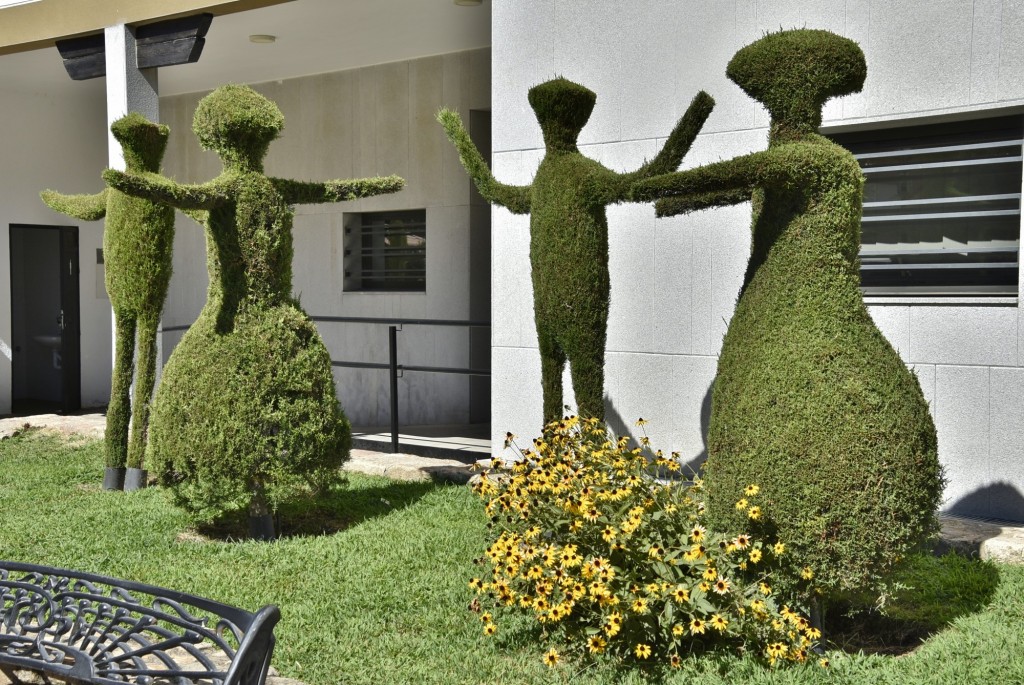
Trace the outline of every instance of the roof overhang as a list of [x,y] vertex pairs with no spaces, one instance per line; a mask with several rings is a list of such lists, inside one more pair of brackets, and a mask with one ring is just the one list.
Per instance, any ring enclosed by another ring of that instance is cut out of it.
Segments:
[[81,36],[101,31],[106,27],[121,24],[143,24],[151,21],[171,19],[201,12],[217,16],[271,6],[294,0],[139,0],[113,2],[109,0],[39,0],[35,2],[0,9],[0,55],[26,51],[52,46],[57,40]]

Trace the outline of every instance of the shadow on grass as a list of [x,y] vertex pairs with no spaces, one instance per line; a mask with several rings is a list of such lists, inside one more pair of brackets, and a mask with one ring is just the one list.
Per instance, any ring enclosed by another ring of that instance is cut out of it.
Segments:
[[[354,488],[345,483],[319,495],[310,494],[283,504],[276,514],[275,523],[279,539],[331,535],[351,528],[367,520],[388,515],[414,503],[441,485],[431,481],[392,481],[379,486]],[[238,511],[211,524],[198,526],[196,531],[201,537],[219,541],[243,541],[248,539],[249,523],[247,512]]]
[[896,578],[900,586],[882,609],[849,603],[830,609],[825,622],[825,637],[836,647],[848,652],[899,655],[912,651],[933,634],[943,629],[955,619],[981,611],[990,603],[999,583],[999,571],[995,564],[952,553],[939,557],[922,554],[911,558]]

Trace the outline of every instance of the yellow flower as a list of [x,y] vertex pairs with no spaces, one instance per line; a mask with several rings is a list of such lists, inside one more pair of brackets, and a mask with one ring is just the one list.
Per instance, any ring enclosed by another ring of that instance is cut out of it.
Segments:
[[770,586],[763,582],[759,583],[759,590],[762,595],[767,596],[771,595],[772,589]]
[[637,598],[631,606],[632,610],[636,613],[641,614],[647,611],[648,604],[646,599],[642,598]]
[[754,549],[750,552],[749,557],[750,562],[755,564],[759,562],[762,557],[762,553],[760,549]]
[[560,660],[560,656],[558,652],[555,648],[551,648],[544,656],[544,663],[550,668],[552,668],[558,664]]
[[751,484],[745,488],[744,493],[747,497],[752,497],[757,495],[759,491],[759,486],[755,484]]
[[806,580],[811,580],[814,576],[814,572],[809,566],[805,566],[801,572],[801,577]]
[[785,546],[783,542],[778,542],[773,545],[773,550],[776,555],[782,555],[785,550]]
[[689,602],[689,590],[681,586],[677,586],[675,590],[672,593],[672,598],[678,603]]
[[713,567],[710,566],[704,570],[703,574],[703,578],[708,581],[712,581],[716,580],[717,576],[717,570]]
[[486,636],[493,636],[496,632],[496,627],[494,623],[488,623],[484,626],[483,631]]
[[635,422],[636,427],[641,427],[645,426],[648,422],[646,420],[641,417]]
[[598,635],[594,635],[588,639],[588,651],[593,654],[598,654],[603,652],[607,644],[605,639]]
[[704,634],[706,630],[706,624],[698,618],[694,618],[690,623],[690,629],[693,634]]
[[732,545],[737,549],[746,549],[750,544],[750,537],[745,534],[740,534],[733,540]]
[[482,589],[483,585],[481,578],[472,578],[468,584],[470,588],[475,590],[479,593]]
[[714,614],[711,619],[710,623],[713,628],[721,632],[727,628],[728,624],[728,620],[720,615],[718,614]]
[[480,621],[485,624],[492,622],[492,614],[488,612],[484,612],[480,617]]
[[748,501],[745,499],[741,499],[736,502],[735,507],[738,510],[742,510],[746,509],[748,505]]
[[730,582],[724,578],[719,578],[715,583],[714,587],[714,591],[719,594],[725,594],[728,590],[730,586]]
[[678,655],[674,654],[670,656],[670,666],[675,669],[681,668],[681,659]]
[[704,539],[706,530],[703,526],[695,525],[692,530],[690,536],[692,542],[697,543],[701,542]]
[[685,633],[685,627],[679,624],[673,625],[672,632],[673,636],[680,637]]
[[652,654],[652,650],[650,646],[642,643],[638,643],[635,648],[635,653],[638,658],[644,659],[648,658]]
[[827,668],[830,666],[830,662],[828,658],[822,657],[818,662],[820,667]]
[[821,636],[821,632],[819,628],[812,627],[805,630],[805,634],[808,639],[813,640],[818,640]]
[[616,536],[616,530],[610,526],[606,526],[602,532],[602,537],[605,542],[611,542]]
[[753,506],[748,509],[747,514],[748,512],[748,517],[752,520],[758,520],[761,516],[761,508],[757,506]]
[[648,556],[653,559],[661,559],[663,550],[658,544],[654,544],[649,548],[648,552]]

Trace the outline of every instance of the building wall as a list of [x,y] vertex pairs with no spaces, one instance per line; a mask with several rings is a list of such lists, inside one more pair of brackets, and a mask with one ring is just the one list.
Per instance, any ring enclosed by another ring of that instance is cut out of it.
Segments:
[[[400,174],[408,184],[400,193],[341,204],[298,206],[295,219],[294,292],[310,315],[407,318],[470,319],[470,184],[434,115],[443,105],[458,110],[467,122],[471,110],[490,109],[490,50],[483,49],[253,85],[280,107],[286,119],[282,137],[271,146],[265,167],[268,174],[305,180]],[[427,284],[425,293],[344,292],[344,235],[345,212],[422,209],[427,213]],[[399,411],[402,424],[467,422],[470,415],[470,381],[464,376],[407,372],[399,382]],[[174,252],[174,274],[163,321],[166,328],[191,324],[204,304],[207,283],[203,231],[193,222],[179,214]],[[161,98],[161,118],[173,131],[163,171],[183,182],[203,182],[220,173],[220,163],[213,153],[201,151],[191,130],[191,120],[202,93]],[[399,363],[415,365],[469,367],[469,333],[468,329],[407,326],[398,335]],[[355,426],[385,425],[389,422],[388,373],[378,370],[335,368],[339,400]],[[320,323],[319,329],[334,360],[387,363],[387,325]],[[168,356],[182,332],[165,333],[163,353]]]
[[[716,107],[683,165],[689,167],[766,148],[768,113],[725,77],[726,63],[739,48],[780,27],[826,28],[860,42],[870,71],[862,93],[831,102],[825,109],[825,128],[839,130],[911,118],[954,119],[985,110],[1020,112],[1024,102],[1024,5],[1003,0],[851,0],[808,3],[797,0],[734,0],[706,3],[665,0],[558,2],[554,0],[520,0],[493,5],[493,144],[496,175],[504,183],[529,184],[542,156],[541,134],[526,99],[528,87],[559,75],[580,82],[598,93],[597,105],[580,139],[581,151],[616,170],[631,170],[655,154],[695,93],[704,88],[718,101]],[[642,415],[653,444],[667,451],[676,449],[695,464],[702,459],[717,354],[732,312],[749,252],[749,204],[656,221],[651,205],[622,205],[608,209],[612,290],[606,361],[606,394],[610,423],[626,431]],[[1022,334],[1017,297],[994,299],[873,299],[868,307],[879,326],[918,375],[936,421],[942,458],[949,481],[944,508],[961,514],[1024,520],[1024,358],[1018,352]],[[493,210],[493,445],[500,450],[507,430],[531,439],[541,424],[540,365],[533,317],[528,255],[528,218]]]
[[[5,91],[0,99],[0,129],[4,138],[0,154],[0,324],[0,415],[11,412],[12,367],[11,362],[12,336],[10,274],[10,224],[79,226],[82,407],[106,406],[109,397],[111,360],[111,326],[110,305],[103,286],[102,265],[97,265],[96,250],[102,246],[103,222],[84,222],[55,213],[45,206],[39,198],[40,190],[52,188],[68,193],[96,193],[103,187],[100,173],[107,163],[105,101],[101,83],[73,84],[69,79],[67,88],[46,91],[38,90]],[[0,68],[10,68],[15,57],[0,57]],[[54,55],[55,68],[61,68],[59,59]]]

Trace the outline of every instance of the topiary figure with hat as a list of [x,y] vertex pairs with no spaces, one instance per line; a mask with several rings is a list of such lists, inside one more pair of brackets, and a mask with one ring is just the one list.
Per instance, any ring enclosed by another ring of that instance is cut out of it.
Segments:
[[604,419],[604,359],[610,292],[606,206],[625,201],[632,182],[677,169],[715,103],[705,92],[698,93],[658,154],[634,173],[616,173],[580,153],[576,142],[594,107],[597,95],[584,87],[561,77],[532,87],[527,95],[542,130],[546,153],[530,186],[510,186],[496,181],[456,113],[443,108],[437,117],[460,154],[460,160],[484,198],[517,214],[530,214],[530,256],[534,296],[534,310],[542,367],[543,414],[545,423],[563,416],[562,373],[568,360],[579,414]]
[[[42,200],[55,211],[89,222],[106,217],[103,240],[106,288],[115,316],[116,348],[105,434],[106,472],[103,485],[109,489],[133,490],[145,486],[144,460],[156,366],[156,335],[171,276],[174,232],[174,210],[169,205],[131,196],[106,187],[101,193],[89,195],[65,195],[49,190],[41,192]],[[111,131],[122,148],[126,166],[130,173],[159,172],[169,133],[167,126],[151,123],[138,113],[130,113],[111,124]],[[134,375],[134,402],[129,398]],[[134,367],[137,348],[139,367],[137,374]]]
[[[918,382],[873,322],[860,295],[859,258],[863,176],[854,155],[818,134],[822,107],[829,98],[860,91],[866,75],[865,56],[854,42],[823,30],[796,30],[770,34],[737,52],[726,74],[771,113],[768,150],[638,183],[635,198],[657,199],[661,216],[753,199],[752,251],[736,309],[723,342],[713,391],[706,474],[709,514],[720,528],[731,530],[760,515],[776,526],[790,553],[826,596],[835,597],[864,590],[877,591],[898,561],[936,529],[936,512],[943,486],[934,425]],[[741,506],[746,486],[760,484],[763,507],[754,511]]]
[[336,397],[330,357],[314,325],[292,296],[292,204],[337,202],[397,191],[405,184],[398,176],[312,183],[274,178],[264,174],[263,161],[269,146],[283,128],[283,116],[275,104],[247,86],[231,85],[216,89],[199,102],[192,127],[203,147],[215,151],[223,162],[223,173],[205,184],[181,184],[153,173],[137,174],[106,170],[103,175],[112,188],[206,216],[209,285],[206,306],[168,360],[154,403],[149,455],[162,483],[172,487],[176,500],[200,520],[210,520],[230,511],[248,507],[255,537],[273,537],[272,511],[300,485],[330,482],[349,453],[351,429]]

